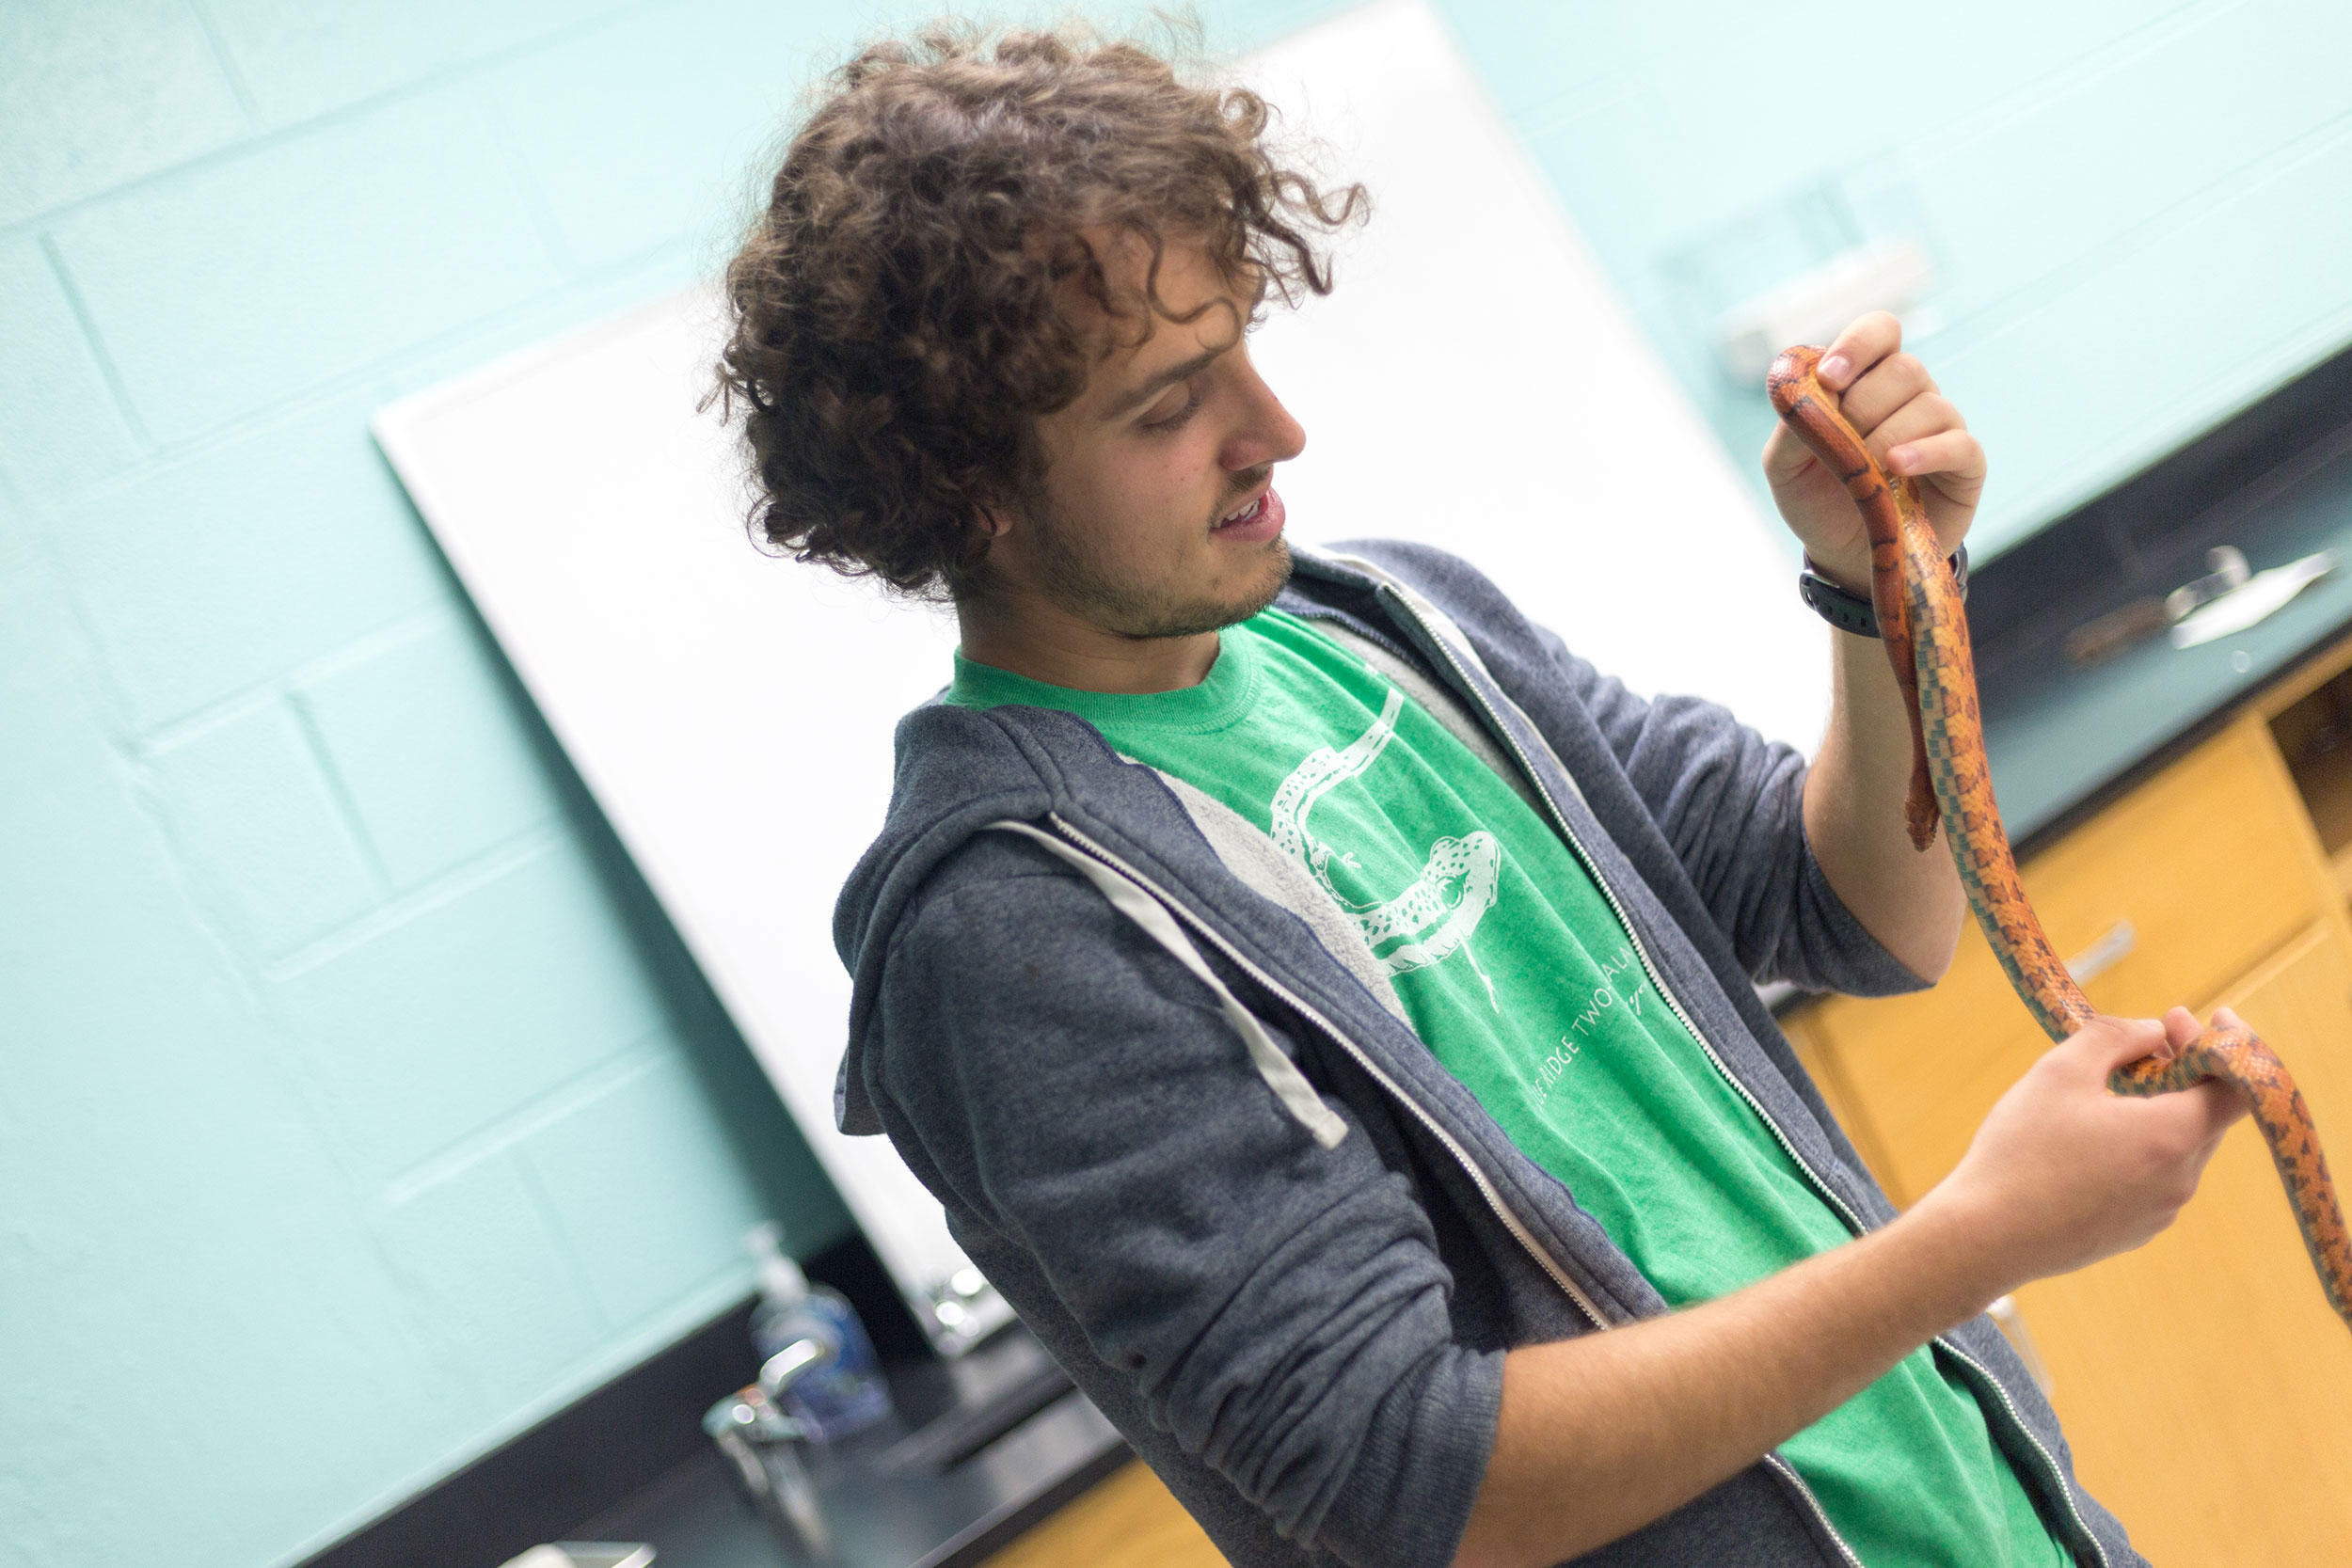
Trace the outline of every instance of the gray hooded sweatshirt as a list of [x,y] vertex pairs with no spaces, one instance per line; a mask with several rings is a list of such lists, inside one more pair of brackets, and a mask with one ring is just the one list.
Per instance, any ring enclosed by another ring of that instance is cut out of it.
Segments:
[[[1667,1305],[1562,1183],[1525,1157],[1418,1037],[1328,897],[1236,815],[1153,769],[1121,760],[1089,724],[1061,712],[1019,705],[978,711],[931,702],[900,722],[889,817],[839,896],[834,940],[854,985],[836,1111],[845,1132],[884,1133],[944,1207],[955,1239],[1237,1567],[1443,1565],[1456,1549],[1494,1441],[1504,1352],[1664,1313]],[[1878,995],[1922,984],[1871,938],[1831,890],[1802,832],[1803,758],[1700,700],[1639,698],[1574,656],[1465,562],[1421,546],[1370,542],[1327,556],[1301,550],[1280,607],[1367,646],[1530,794],[1622,911],[1651,979],[1836,1212],[1858,1235],[1895,1214],[1756,994],[1758,980]],[[1772,1453],[1664,1517],[1578,1560],[1595,1565],[1840,1564],[1855,1560],[1790,1465]],[[2119,1523],[2079,1487],[2053,1411],[1988,1318],[1939,1338],[2055,1533],[2085,1565],[2139,1564]]]

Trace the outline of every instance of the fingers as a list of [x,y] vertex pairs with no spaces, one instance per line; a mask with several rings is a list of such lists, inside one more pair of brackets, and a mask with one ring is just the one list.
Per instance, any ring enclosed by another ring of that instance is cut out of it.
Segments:
[[[1885,454],[1906,443],[1949,432],[1964,432],[1967,428],[1956,406],[1936,391],[1921,368],[1917,378],[1921,388],[1868,426],[1867,443],[1877,453]],[[1898,362],[1892,361],[1871,373],[1872,378],[1897,370]],[[1913,379],[1906,374],[1902,380],[1906,385]]]
[[2202,1027],[2186,1006],[2176,1006],[2167,1010],[2161,1019],[2167,1041],[2159,1053],[2167,1060],[2174,1058],[2201,1034]]
[[2119,1068],[2166,1049],[2167,1024],[2155,1020],[2117,1018],[2101,1014],[2089,1022],[2068,1042],[2102,1077]]
[[1894,474],[1929,478],[1947,491],[1964,489],[1969,499],[1982,487],[1987,465],[1981,446],[1969,432],[1954,429],[1900,443],[1888,450],[1883,462]]
[[[2233,1084],[2209,1078],[2190,1087],[2136,1101],[2136,1115],[2160,1131],[2161,1148],[2191,1186],[2228,1132],[2251,1108],[2246,1094]],[[2154,1034],[2154,1048],[2145,1053],[2169,1061],[2204,1031],[2188,1008],[2174,1006],[2158,1021],[2095,1019],[2081,1033],[2112,1034],[2116,1041],[2109,1070],[2137,1058],[2129,1053],[2134,1045]],[[2226,1010],[2216,1012],[2215,1024],[2222,1025]],[[2106,1054],[2106,1040],[2097,1048]]]
[[[1899,352],[1900,325],[1890,313],[1873,312],[1851,325],[1825,354],[1816,372],[1823,386],[1840,393],[1840,411],[1881,460],[1897,475],[1948,475],[1971,488],[1980,485],[1986,468],[1981,447],[1965,434],[1965,421],[1915,356]],[[1784,457],[1785,466],[1793,471],[1801,463]],[[1774,455],[1767,450],[1768,469]]]
[[[1873,436],[1887,420],[1920,398],[1938,394],[1939,388],[1922,362],[1909,354],[1895,354],[1865,371],[1840,400],[1840,411],[1865,438]],[[1944,406],[1957,423],[1957,413],[1947,402]]]
[[[1966,428],[1956,408],[1942,397],[1921,361],[1899,351],[1902,330],[1897,317],[1878,310],[1856,319],[1838,335],[1817,364],[1816,376],[1824,388],[1837,394],[1840,412],[1883,462],[1892,446]],[[1792,438],[1777,431],[1767,446],[1764,462],[1770,475],[1794,474],[1810,460],[1810,453]],[[1972,444],[1949,447],[1961,467],[1981,467],[1981,453]],[[1943,464],[1924,463],[1897,471],[1915,474],[1936,471]]]
[[[2198,1170],[2233,1123],[2250,1109],[2250,1101],[2240,1087],[2220,1079],[2208,1079],[2185,1089],[2138,1101],[2153,1118],[2172,1122],[2177,1157],[2200,1148],[2193,1167]],[[2085,1042],[2093,1061],[2105,1061],[2108,1072],[2148,1054],[2170,1061],[2204,1031],[2188,1008],[2174,1006],[2158,1021],[2096,1018],[2074,1037],[2078,1040],[2096,1032],[2101,1038]],[[2235,1013],[2217,1008],[2213,1021],[2217,1027],[2238,1026]]]
[[[1817,363],[1816,376],[1877,461],[1896,478],[1919,481],[1916,495],[1947,554],[1963,538],[1981,495],[1987,468],[1984,451],[1915,356],[1901,352],[1901,325],[1894,316],[1881,310],[1859,318],[1840,332]],[[1781,513],[1819,565],[1833,570],[1841,581],[1860,581],[1867,538],[1839,483],[1783,424],[1773,429],[1763,451],[1764,471]]]
[[1856,319],[1834,340],[1816,367],[1816,378],[1830,391],[1843,393],[1853,384],[1856,378],[1899,347],[1901,331],[1898,318],[1885,311],[1874,311]]
[[2247,1095],[2236,1085],[2220,1079],[2207,1079],[2171,1098],[2186,1101],[2197,1120],[2197,1140],[2200,1144],[2216,1143],[2250,1109]]

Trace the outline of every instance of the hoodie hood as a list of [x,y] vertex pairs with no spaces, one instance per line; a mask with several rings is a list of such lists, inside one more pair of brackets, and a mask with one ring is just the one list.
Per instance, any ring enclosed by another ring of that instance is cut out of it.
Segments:
[[[1177,882],[1246,896],[1176,798],[1152,768],[1121,761],[1091,724],[1057,710],[1018,705],[976,711],[933,699],[902,718],[895,733],[894,791],[882,829],[854,867],[835,904],[833,940],[853,984],[847,1043],[835,1087],[835,1123],[848,1134],[876,1134],[884,1129],[865,1087],[863,1067],[885,955],[905,909],[937,868],[988,825],[1005,819],[1033,822],[1059,814]],[[1373,579],[1349,565],[1295,547],[1293,581],[1278,601],[1283,608],[1330,616],[1337,610],[1365,634],[1394,644],[1398,636],[1375,607]]]
[[1028,729],[1061,724],[1085,734],[1061,737],[1067,745],[1089,739],[1108,756],[1100,736],[1075,719],[1040,709],[1026,709],[1016,723],[1002,710],[978,711],[953,706],[936,698],[903,717],[894,735],[895,765],[891,803],[882,832],[855,864],[837,899],[834,921],[834,948],[853,980],[848,1044],[836,1080],[834,1117],[843,1132],[875,1134],[883,1131],[858,1072],[890,936],[910,900],[939,864],[992,821],[1039,819],[1054,809],[1062,771]]

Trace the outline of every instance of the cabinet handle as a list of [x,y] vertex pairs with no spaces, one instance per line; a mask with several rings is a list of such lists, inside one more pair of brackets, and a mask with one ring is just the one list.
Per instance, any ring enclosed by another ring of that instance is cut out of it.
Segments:
[[2051,1395],[2053,1383],[2047,1367],[2012,1295],[2003,1295],[1988,1306],[1987,1312],[2023,1362],[2037,1386],[2046,1399]]
[[2134,951],[2137,944],[2137,931],[2128,919],[2118,921],[2109,930],[2082,951],[2066,960],[2065,966],[2070,975],[2077,986],[2086,985]]

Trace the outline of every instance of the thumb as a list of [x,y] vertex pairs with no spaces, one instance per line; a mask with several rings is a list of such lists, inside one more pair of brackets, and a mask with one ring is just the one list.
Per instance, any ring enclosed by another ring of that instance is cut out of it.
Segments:
[[2087,1062],[2104,1076],[2116,1069],[2164,1050],[2167,1045],[2166,1025],[2158,1020],[2119,1018],[2099,1014],[2084,1025],[2069,1044],[2078,1048]]
[[2176,1057],[2202,1034],[2203,1028],[2186,1006],[2175,1006],[2164,1014],[2162,1022],[2166,1038],[2162,1053],[2169,1059]]
[[1784,419],[1776,422],[1766,443],[1762,456],[1762,467],[1769,484],[1776,490],[1784,488],[1804,474],[1807,468],[1820,464],[1819,459]]

